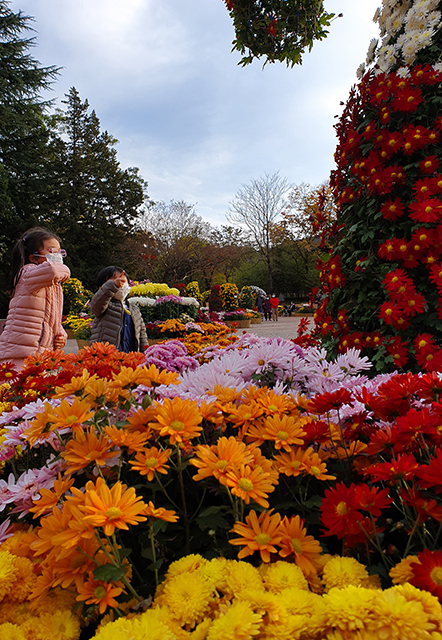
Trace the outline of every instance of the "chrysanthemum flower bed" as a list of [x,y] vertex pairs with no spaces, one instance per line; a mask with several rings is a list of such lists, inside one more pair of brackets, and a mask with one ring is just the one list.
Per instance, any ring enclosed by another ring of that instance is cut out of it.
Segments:
[[328,363],[322,350],[279,339],[263,339],[246,333],[233,344],[215,343],[192,353],[179,340],[149,347],[144,354],[124,354],[100,343],[75,355],[52,352],[30,360],[19,376],[8,366],[1,368],[1,457],[4,467],[0,487],[0,638],[17,640],[100,638],[194,638],[207,640],[262,638],[333,640],[340,638],[441,638],[442,554],[439,550],[442,515],[441,489],[442,379],[438,373],[366,376],[370,363],[353,350]]

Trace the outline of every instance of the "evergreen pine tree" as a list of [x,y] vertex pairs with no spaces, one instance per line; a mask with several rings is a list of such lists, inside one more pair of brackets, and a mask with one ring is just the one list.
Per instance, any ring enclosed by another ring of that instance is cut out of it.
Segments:
[[54,168],[58,186],[51,195],[53,202],[49,222],[59,233],[68,252],[68,263],[77,277],[88,287],[94,289],[96,275],[100,269],[112,263],[120,245],[132,230],[133,222],[145,200],[147,184],[139,175],[137,168],[121,169],[115,147],[117,140],[107,133],[100,130],[100,122],[95,111],[89,112],[88,100],[82,101],[77,90],[73,87],[66,96],[66,110],[57,114],[58,133],[53,140]]
[[6,311],[7,302],[4,296],[6,274],[8,273],[12,244],[25,229],[41,221],[40,200],[39,196],[44,189],[41,179],[48,134],[44,121],[44,111],[48,104],[40,98],[41,92],[49,87],[57,72],[56,67],[41,67],[29,52],[34,43],[34,38],[25,36],[32,30],[30,25],[31,19],[20,11],[16,13],[12,12],[5,0],[0,0],[0,284],[2,313]]

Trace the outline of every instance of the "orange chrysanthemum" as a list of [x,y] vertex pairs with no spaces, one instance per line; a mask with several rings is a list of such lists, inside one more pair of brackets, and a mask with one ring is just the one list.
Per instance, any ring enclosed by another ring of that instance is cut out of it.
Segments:
[[265,416],[283,415],[290,412],[293,406],[292,401],[285,395],[281,395],[277,394],[273,391],[263,388],[260,394],[257,394],[256,402],[263,407]]
[[63,479],[59,473],[57,480],[54,481],[53,489],[49,490],[42,487],[39,491],[40,498],[33,500],[35,507],[30,508],[30,512],[34,513],[34,518],[41,516],[45,513],[49,513],[60,501],[73,484],[75,480],[66,475]]
[[84,424],[93,417],[94,413],[90,410],[91,408],[90,403],[84,400],[75,399],[71,405],[67,400],[62,400],[59,407],[53,409],[53,416],[55,420],[54,425],[54,429],[71,428],[76,433],[82,433]]
[[143,513],[147,516],[151,518],[161,519],[161,520],[169,522],[175,522],[179,519],[175,511],[166,509],[161,507],[155,508],[154,504],[150,500],[144,509]]
[[315,452],[311,452],[308,456],[305,457],[304,462],[305,471],[319,480],[332,480],[336,479],[336,476],[326,474],[327,470],[326,464],[322,460],[319,455]]
[[118,608],[119,604],[115,598],[119,596],[123,591],[123,587],[119,586],[122,583],[108,582],[100,580],[94,580],[91,576],[86,583],[85,583],[78,589],[79,593],[76,599],[78,601],[84,601],[88,604],[97,604],[99,609],[100,615],[104,613],[107,607],[114,608]]
[[269,508],[269,504],[266,499],[269,493],[273,492],[275,488],[271,481],[270,473],[264,471],[258,467],[252,468],[251,466],[242,464],[227,473],[226,482],[227,486],[231,488],[232,494],[238,496],[248,505],[251,499],[265,508]]
[[152,481],[155,476],[155,472],[166,474],[169,467],[166,463],[171,455],[172,449],[167,449],[164,451],[155,447],[152,447],[138,452],[135,457],[135,461],[130,461],[131,467],[142,475],[147,476],[147,481]]
[[114,533],[115,529],[129,529],[128,524],[134,525],[147,519],[142,514],[147,505],[137,496],[133,487],[127,489],[126,486],[119,481],[110,489],[102,478],[97,478],[95,489],[90,489],[86,488],[85,501],[84,505],[80,505],[79,509],[86,514],[83,519],[85,523],[94,527],[103,527],[105,535],[110,536]]
[[202,418],[201,414],[195,401],[185,400],[176,397],[171,400],[165,399],[163,405],[157,404],[157,410],[156,423],[149,423],[149,426],[159,431],[160,436],[169,436],[171,445],[178,443],[185,443],[200,435],[202,428],[201,424]]
[[249,427],[258,419],[263,415],[264,411],[263,407],[254,402],[249,402],[232,408],[228,419],[232,424],[234,428],[240,429],[240,437],[243,437]]
[[46,440],[52,432],[56,429],[55,424],[55,419],[53,413],[54,410],[51,404],[46,402],[44,405],[44,411],[37,413],[35,419],[30,423],[30,427],[24,431],[24,435],[29,443],[32,445],[38,440]]
[[283,415],[281,416],[276,415],[269,417],[264,420],[264,426],[265,430],[263,435],[264,439],[273,441],[276,449],[283,449],[289,453],[292,445],[302,445],[304,442],[303,437],[305,433],[302,427],[302,421],[292,416]]
[[306,530],[303,526],[305,522],[297,515],[290,518],[284,517],[280,524],[279,533],[281,534],[280,549],[279,554],[284,558],[293,554],[296,563],[307,576],[311,576],[317,573],[318,562],[322,549],[319,543],[313,536],[307,535]]
[[87,383],[93,380],[97,380],[96,374],[91,376],[87,369],[83,369],[82,375],[72,377],[70,381],[62,386],[56,386],[54,398],[65,398],[71,396],[83,397]]
[[105,404],[118,404],[118,390],[110,387],[109,382],[106,378],[95,378],[93,375],[86,384],[84,391],[84,396],[86,400],[96,407]]
[[144,366],[131,369],[123,366],[118,374],[114,374],[112,382],[110,384],[111,387],[123,390],[128,390],[140,385],[148,387],[156,387],[162,385],[178,384],[178,373],[159,369],[153,364],[148,367]]
[[226,480],[227,472],[235,466],[242,464],[250,464],[253,460],[253,454],[244,443],[239,441],[234,437],[220,437],[216,445],[198,445],[196,448],[196,457],[191,459],[190,463],[198,468],[198,472],[193,478],[196,482],[213,475],[221,484],[226,485]]
[[132,432],[114,425],[105,427],[104,431],[106,435],[113,444],[115,446],[120,447],[127,447],[129,453],[136,451],[142,451],[149,437],[147,433],[142,433],[138,431]]
[[238,554],[238,558],[243,558],[259,550],[263,562],[269,563],[271,553],[277,553],[276,545],[278,545],[281,539],[279,529],[281,518],[279,513],[271,514],[273,510],[262,512],[258,518],[255,511],[251,510],[249,515],[245,519],[247,524],[236,522],[231,531],[238,534],[242,537],[229,540],[229,544],[245,546]]
[[97,437],[94,427],[90,427],[86,433],[82,432],[77,434],[76,439],[72,439],[67,442],[65,451],[61,452],[61,457],[68,463],[67,472],[72,473],[84,468],[92,463],[98,466],[104,466],[108,461],[117,455],[110,440],[101,434]]
[[143,432],[147,431],[147,435],[150,436],[151,430],[149,423],[157,417],[157,407],[152,405],[146,408],[147,409],[140,408],[132,414],[127,418],[127,425],[125,425],[125,428],[130,431],[139,431]]
[[307,462],[312,456],[314,452],[313,449],[309,448],[305,450],[299,447],[290,450],[287,454],[286,452],[274,456],[275,465],[278,471],[283,474],[289,476],[297,476],[307,471]]

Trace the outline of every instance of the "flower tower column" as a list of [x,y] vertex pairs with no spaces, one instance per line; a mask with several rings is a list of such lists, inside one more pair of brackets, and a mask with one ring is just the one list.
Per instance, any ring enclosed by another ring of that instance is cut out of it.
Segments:
[[322,282],[326,296],[316,315],[317,324],[330,351],[343,351],[352,347],[364,348],[379,370],[391,370],[395,368],[436,370],[442,368],[442,107],[442,3],[438,0],[384,0],[374,19],[380,25],[381,39],[370,42],[366,63],[358,68],[359,84],[353,88],[337,126],[338,144],[335,157],[337,167],[331,179],[339,209],[337,221],[331,232],[332,251],[320,264]]

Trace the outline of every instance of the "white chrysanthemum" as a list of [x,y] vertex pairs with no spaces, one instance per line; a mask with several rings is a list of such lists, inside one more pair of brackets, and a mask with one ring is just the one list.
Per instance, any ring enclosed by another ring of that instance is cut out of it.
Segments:
[[401,67],[396,71],[396,75],[401,78],[406,78],[410,77],[411,74],[409,68],[407,67]]
[[402,49],[404,60],[407,64],[411,64],[414,62],[418,48],[417,42],[409,37],[407,41],[403,43]]
[[378,40],[376,38],[372,38],[374,39],[371,39],[366,58],[366,64],[369,65],[374,59],[376,49],[378,44]]
[[356,72],[356,77],[359,79],[357,80],[361,80],[365,72],[365,63],[361,63],[357,69]]

